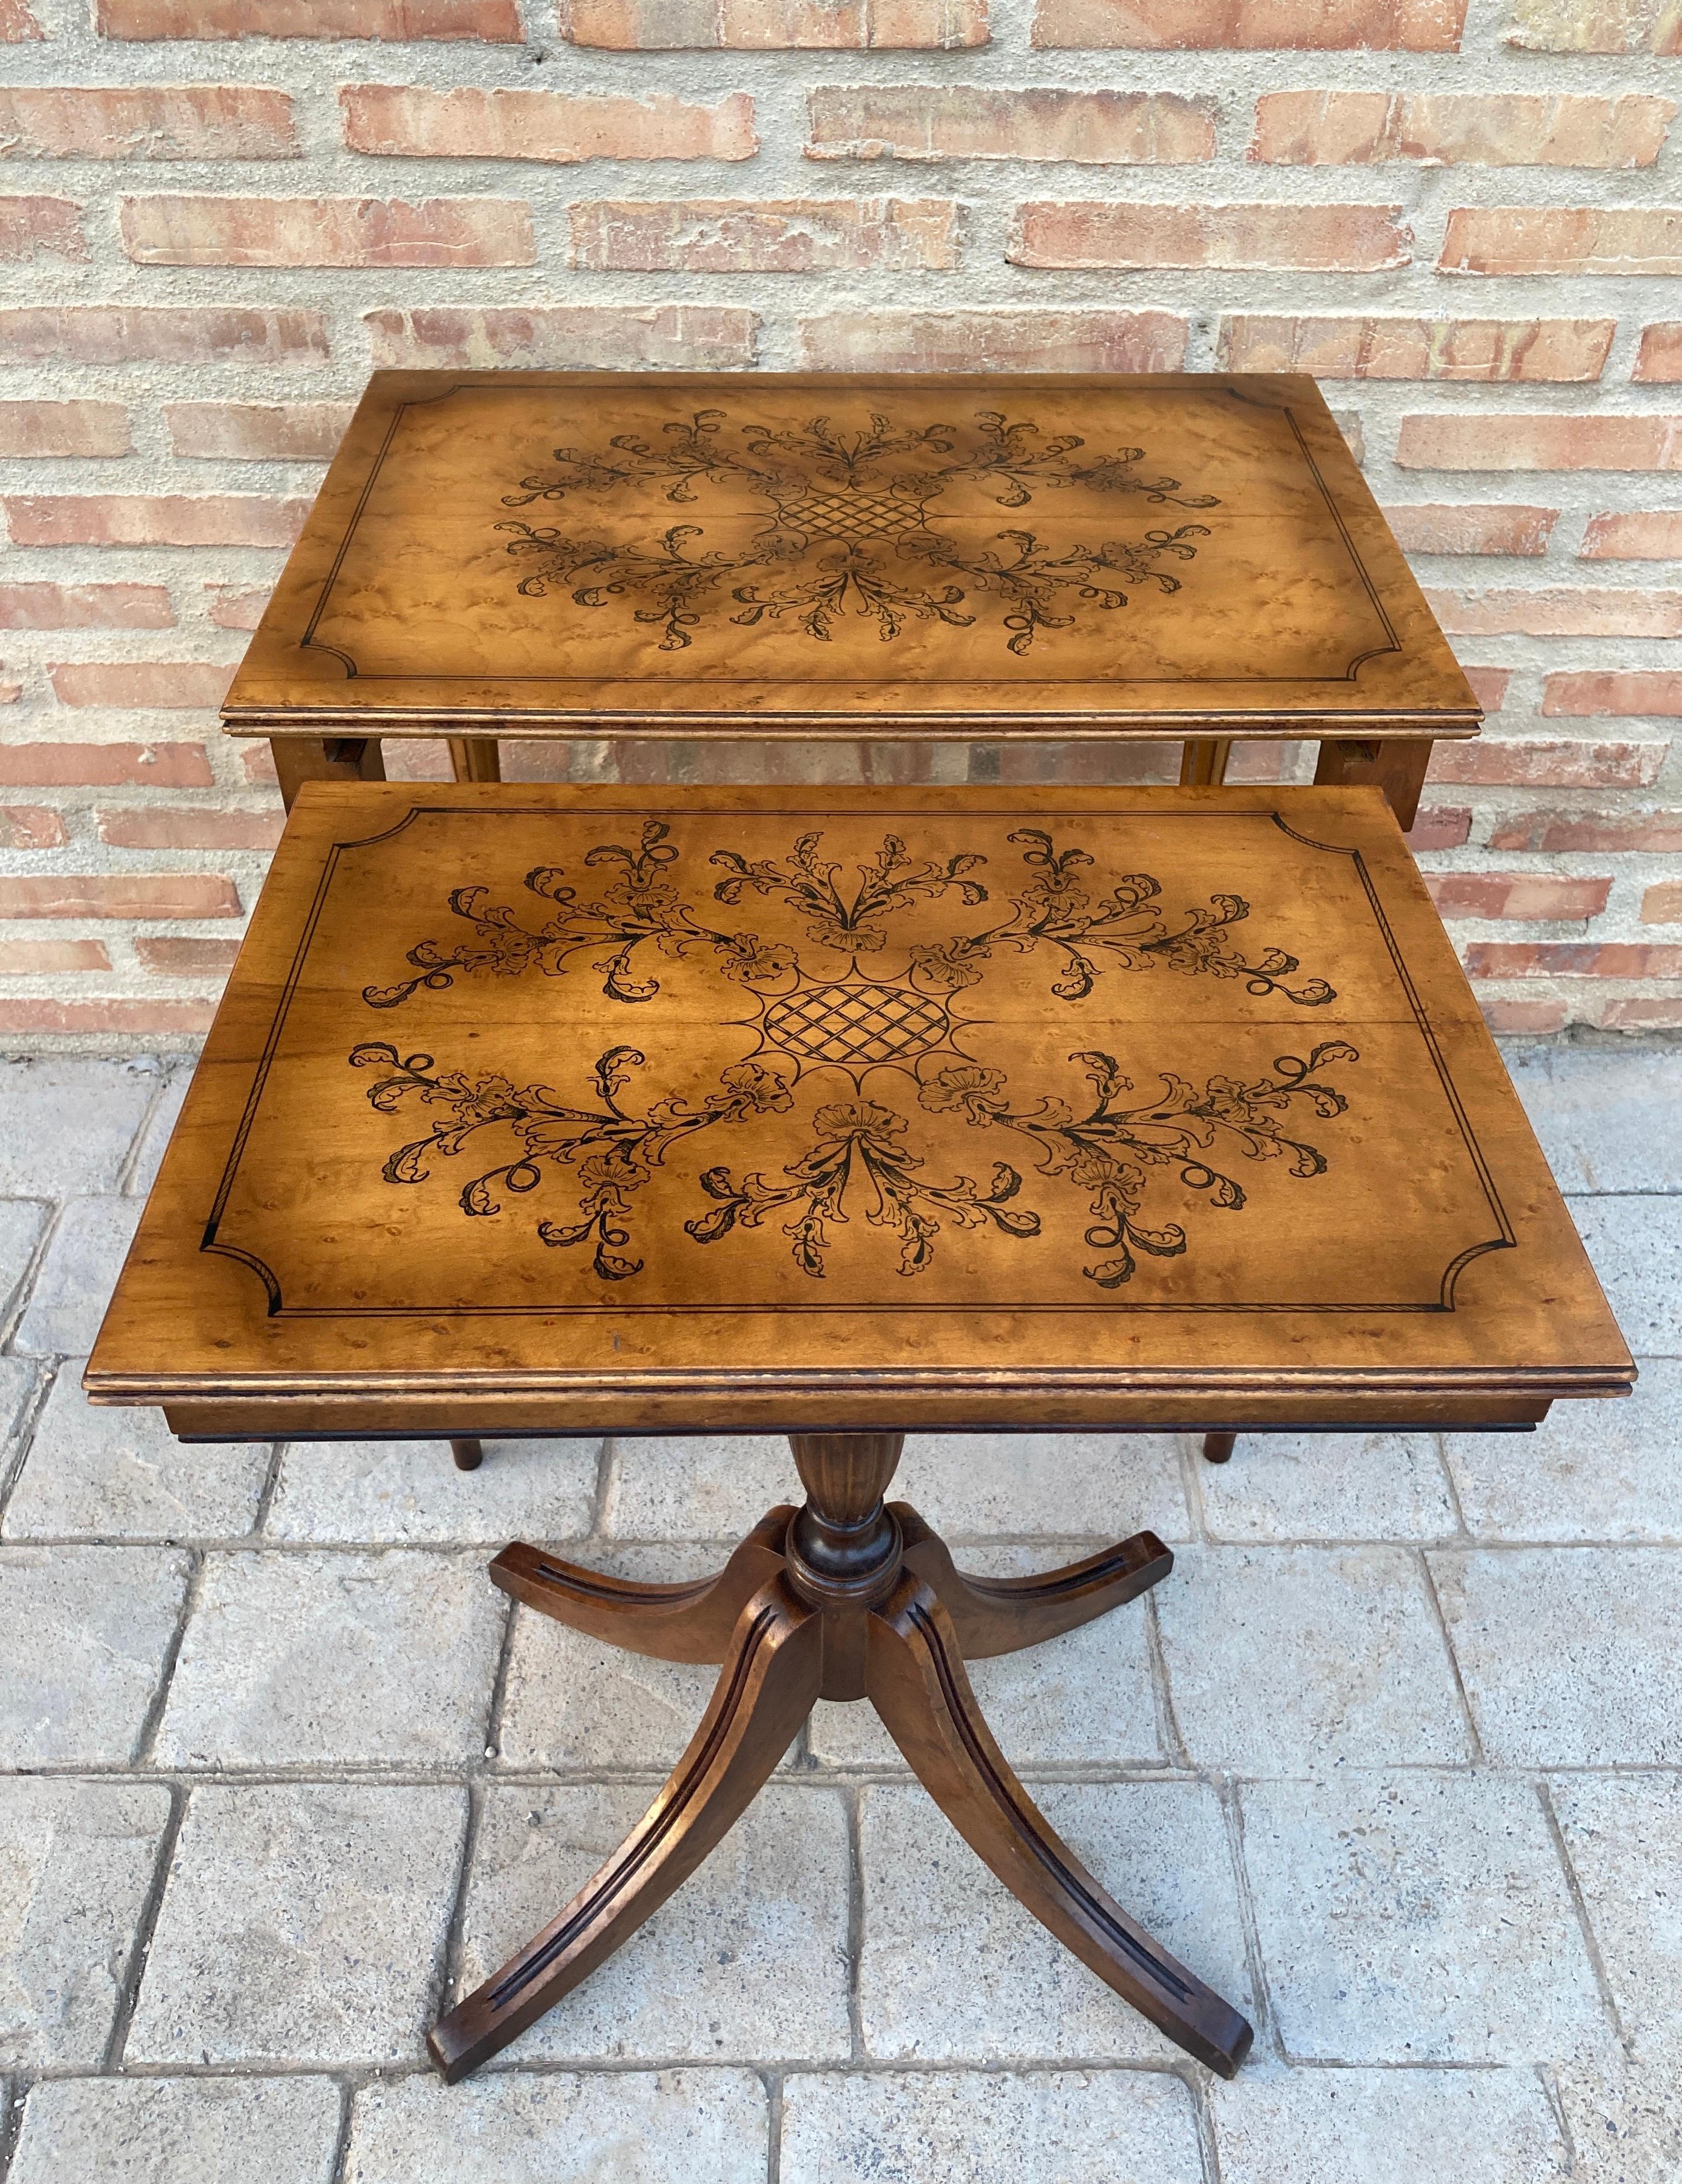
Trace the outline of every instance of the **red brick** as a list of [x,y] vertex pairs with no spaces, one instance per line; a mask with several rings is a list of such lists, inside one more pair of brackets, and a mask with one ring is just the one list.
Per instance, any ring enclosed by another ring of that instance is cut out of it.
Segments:
[[48,672],[58,703],[70,706],[129,709],[213,709],[219,706],[233,675],[233,666],[200,662],[85,662],[50,666]]
[[3,502],[14,543],[40,545],[233,545],[287,548],[294,542],[310,504],[307,499],[284,499],[259,495],[103,496],[9,496]]
[[18,998],[0,1002],[0,1034],[25,1035],[47,1034],[82,1037],[103,1034],[133,1039],[200,1034],[209,1029],[216,1011],[214,1001],[101,1000],[72,1001]]
[[133,41],[289,38],[409,41],[482,41],[518,44],[524,37],[516,0],[97,0],[97,24],[101,36]]
[[565,0],[561,9],[562,34],[578,45],[621,50],[703,49],[782,50],[954,49],[986,45],[989,36],[987,0]]
[[164,413],[175,454],[191,458],[327,461],[334,454],[354,413],[354,404],[332,402],[265,404],[246,402],[187,402],[165,404]]
[[596,201],[569,207],[570,263],[582,270],[669,270],[694,272],[908,271],[950,269],[957,264],[955,204],[940,200],[827,198],[800,200]]
[[1489,504],[1461,506],[1426,504],[1388,506],[1383,513],[1405,552],[1463,554],[1540,555],[1544,553],[1560,510],[1546,507]]
[[1623,277],[1682,276],[1682,210],[1626,208],[1467,208],[1450,212],[1439,270],[1448,273],[1502,276],[1606,275]]
[[240,944],[233,939],[181,936],[139,936],[134,942],[136,955],[142,967],[153,972],[178,977],[207,976],[225,977],[231,968]]
[[1485,714],[1499,712],[1503,707],[1512,671],[1509,669],[1474,666],[1462,663],[1462,668],[1480,707]]
[[894,159],[916,162],[977,159],[1055,160],[1078,164],[1184,164],[1207,160],[1215,155],[1217,101],[1170,93],[956,86],[823,86],[810,93],[810,137],[805,154],[813,159]]
[[1682,380],[1682,323],[1661,323],[1644,328],[1632,376],[1637,382],[1650,383],[1674,383]]
[[89,400],[22,400],[0,402],[0,456],[120,456],[131,451],[127,411],[121,404]]
[[1456,52],[1466,12],[1463,0],[1039,0],[1032,40],[1038,47],[1176,49],[1397,50]]
[[184,265],[358,267],[529,265],[537,262],[531,209],[523,201],[459,197],[407,201],[348,197],[281,198],[158,195],[120,199],[120,224],[125,251],[136,263]]
[[89,254],[81,224],[81,205],[70,200],[46,195],[0,197],[0,260],[31,263],[43,258],[86,261]]
[[1682,510],[1606,512],[1590,518],[1579,558],[1655,560],[1682,558]]
[[1484,737],[1473,741],[1436,743],[1428,774],[1432,782],[1494,786],[1586,787],[1641,787],[1656,780],[1669,746],[1664,742],[1592,743],[1571,739]]
[[1181,370],[1184,363],[1188,329],[1184,318],[1162,311],[1022,309],[943,312],[863,309],[806,319],[801,324],[803,360],[809,369],[902,371],[986,371],[1154,372]]
[[1472,813],[1468,806],[1422,806],[1406,838],[1412,851],[1441,850],[1462,846],[1469,839]]
[[256,630],[270,593],[269,586],[245,586],[214,582],[204,585],[211,621],[217,627],[250,632]]
[[269,850],[279,841],[285,818],[280,811],[253,812],[207,808],[145,806],[100,808],[95,816],[100,838],[113,847],[148,850]]
[[1682,672],[1630,671],[1552,673],[1545,679],[1542,712],[1545,716],[1592,717],[1615,716],[1682,716]]
[[1682,999],[1627,997],[1610,1000],[1603,1005],[1598,1013],[1598,1022],[1602,1028],[1634,1033],[1682,1028]]
[[1521,50],[1582,53],[1652,53],[1668,56],[1679,51],[1679,25],[1674,9],[1662,0],[1515,0],[1505,42]]
[[1585,977],[1633,980],[1682,976],[1682,946],[1585,942],[1573,943],[1472,943],[1462,950],[1462,965],[1470,978]]
[[0,42],[19,42],[41,41],[45,35],[39,23],[24,0],[0,0]]
[[1499,320],[1432,320],[1403,317],[1287,317],[1229,315],[1221,321],[1217,362],[1228,370],[1306,372],[1322,379],[1370,378],[1480,382],[1575,382],[1599,380],[1617,326],[1614,319]]
[[22,919],[60,917],[198,918],[239,916],[241,908],[232,881],[221,876],[190,873],[53,875],[0,878],[0,916]]
[[1443,630],[1449,635],[1525,635],[1607,638],[1619,637],[1673,638],[1682,635],[1682,593],[1606,588],[1495,588],[1468,596],[1426,588],[1426,597]]
[[1568,1015],[1565,1001],[1555,999],[1530,1000],[1491,996],[1479,999],[1479,1007],[1489,1031],[1496,1034],[1551,1034],[1563,1028]]
[[375,366],[406,368],[639,369],[727,370],[749,368],[755,362],[755,314],[741,309],[668,304],[638,306],[576,306],[552,308],[450,307],[379,309],[365,315]]
[[0,742],[0,786],[110,786],[118,784],[175,788],[210,787],[214,779],[203,743],[101,744],[61,742]]
[[1072,269],[1269,269],[1333,271],[1378,270],[1410,263],[1412,232],[1401,224],[1401,207],[1371,205],[1262,204],[1211,205],[1078,203],[1030,203],[1020,208],[1006,250],[1008,261],[1026,266]]
[[1658,924],[1682,923],[1682,880],[1669,880],[1649,888],[1644,892],[1640,915],[1642,922]]
[[117,305],[61,305],[0,309],[0,358],[19,362],[110,364],[134,361],[158,361],[194,365],[220,358],[259,364],[324,361],[328,354],[325,320],[316,310]]
[[0,140],[9,156],[32,159],[265,159],[298,157],[300,148],[293,124],[292,99],[284,92],[248,85],[193,85],[141,89],[0,88]]
[[162,587],[132,583],[57,584],[42,581],[0,585],[0,629],[97,627],[158,628],[174,627],[175,618],[168,593]]
[[1530,469],[1651,471],[1682,470],[1682,417],[1655,415],[1533,414],[1412,415],[1401,420],[1395,460],[1400,466],[1473,471]]
[[247,778],[251,783],[271,786],[277,785],[278,777],[270,747],[266,740],[254,740],[243,743],[240,750],[241,765]]
[[1674,854],[1682,850],[1682,811],[1647,810],[1588,812],[1541,810],[1512,815],[1493,824],[1489,847],[1498,851]]
[[660,93],[643,98],[571,96],[544,91],[490,90],[464,86],[445,91],[356,84],[340,90],[345,142],[353,150],[379,156],[518,159],[571,164],[593,159],[744,161],[758,152],[753,98],[736,92],[710,107]]
[[1424,874],[1425,885],[1440,916],[1462,918],[1581,921],[1598,916],[1606,907],[1612,883],[1610,878],[1564,878],[1518,872],[1451,872]]
[[1663,98],[1521,94],[1473,95],[1301,90],[1266,93],[1256,103],[1255,130],[1247,155],[1251,160],[1289,164],[1370,164],[1410,159],[1429,164],[1549,165],[1607,170],[1650,166],[1656,160],[1677,107]]
[[0,975],[20,976],[109,971],[112,966],[104,944],[96,940],[44,940],[0,941]]
[[67,838],[61,815],[51,807],[14,805],[0,807],[0,848],[19,850],[48,849],[61,846]]

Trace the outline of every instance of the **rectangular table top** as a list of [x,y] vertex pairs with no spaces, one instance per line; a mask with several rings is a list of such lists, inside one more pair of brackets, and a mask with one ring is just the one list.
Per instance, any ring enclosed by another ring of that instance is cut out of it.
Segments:
[[1534,1418],[1554,1396],[1624,1392],[1634,1377],[1628,1354],[1392,816],[1373,789],[644,789],[312,783],[292,813],[89,1367],[94,1399],[164,1402],[180,1431],[626,1429]]
[[234,733],[809,737],[1451,736],[1475,733],[1480,710],[1316,386],[1298,375],[916,376],[386,371],[375,374],[225,703]]

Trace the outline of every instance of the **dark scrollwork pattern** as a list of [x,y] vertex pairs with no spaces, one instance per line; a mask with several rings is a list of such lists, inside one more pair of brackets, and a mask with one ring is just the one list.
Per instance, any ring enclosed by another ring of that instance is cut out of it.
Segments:
[[1041,632],[1071,627],[1081,603],[1110,612],[1128,604],[1128,586],[1178,591],[1172,565],[1192,560],[1208,526],[1194,522],[1092,544],[1045,545],[1030,529],[1001,529],[992,545],[966,549],[939,530],[942,497],[957,483],[978,482],[1004,510],[1028,507],[1037,493],[1070,488],[1192,510],[1217,506],[1215,496],[1181,493],[1178,479],[1140,474],[1140,448],[1075,460],[1084,443],[1078,435],[1043,437],[1032,422],[980,411],[969,428],[940,425],[900,432],[878,415],[866,431],[844,435],[822,415],[794,432],[743,425],[739,448],[724,432],[724,412],[708,409],[665,427],[660,446],[630,433],[614,437],[605,454],[569,447],[554,449],[555,475],[528,476],[504,504],[515,509],[584,495],[604,500],[636,484],[660,486],[668,503],[694,504],[701,482],[745,494],[763,522],[745,544],[709,549],[704,523],[678,522],[641,543],[509,519],[496,527],[512,535],[506,550],[524,568],[518,590],[538,598],[560,587],[586,609],[630,599],[635,621],[660,627],[660,649],[684,649],[706,615],[733,601],[735,626],[786,621],[825,643],[850,610],[889,642],[912,620],[972,627],[969,602],[997,603],[1010,653],[1025,656]]
[[[803,1073],[823,1064],[848,1069],[857,1088],[871,1069],[894,1069],[926,1114],[958,1114],[970,1127],[1010,1133],[1033,1174],[1087,1195],[1086,1279],[1109,1290],[1132,1280],[1140,1253],[1162,1259],[1186,1251],[1184,1227],[1145,1212],[1153,1186],[1169,1180],[1226,1212],[1246,1202],[1232,1163],[1283,1158],[1299,1178],[1323,1174],[1327,1159],[1290,1127],[1300,1107],[1328,1119],[1345,1112],[1345,1096],[1315,1072],[1360,1057],[1342,1040],[1325,1041],[1250,1081],[1216,1074],[1200,1085],[1166,1072],[1144,1100],[1111,1054],[1084,1049],[1071,1054],[1093,1087],[1083,1112],[1059,1098],[1014,1101],[1004,1072],[964,1052],[949,1005],[1000,952],[1055,952],[1053,993],[1072,1004],[1089,995],[1103,967],[1241,979],[1250,993],[1317,1007],[1334,997],[1324,980],[1289,981],[1298,961],[1276,948],[1249,958],[1234,950],[1229,930],[1249,915],[1242,899],[1221,895],[1169,921],[1153,877],[1131,874],[1098,894],[1090,855],[1031,827],[1010,834],[1025,867],[1004,916],[980,931],[910,948],[904,977],[860,973],[857,961],[887,946],[888,920],[919,902],[949,897],[977,910],[989,902],[978,853],[922,860],[890,834],[848,888],[810,833],[782,860],[715,850],[713,898],[732,909],[749,894],[777,897],[802,915],[806,939],[850,960],[845,972],[805,975],[794,948],[701,922],[668,876],[679,855],[663,822],[646,822],[638,845],[599,844],[582,861],[612,876],[585,901],[557,867],[537,868],[526,884],[560,907],[534,930],[475,887],[449,897],[475,934],[450,951],[428,941],[409,953],[418,977],[364,995],[383,1010],[467,973],[561,975],[587,950],[610,998],[627,1005],[651,999],[659,982],[636,967],[641,948],[676,959],[700,950],[758,1002],[760,1046],[698,1101],[660,1097],[638,1113],[625,1096],[646,1057],[632,1045],[611,1046],[594,1065],[595,1106],[574,1106],[549,1087],[446,1067],[381,1040],[358,1045],[351,1065],[382,1072],[368,1098],[380,1113],[421,1112],[430,1126],[387,1159],[387,1180],[413,1186],[493,1131],[512,1153],[473,1175],[459,1193],[464,1213],[488,1217],[543,1183],[546,1167],[571,1169],[578,1195],[574,1218],[537,1224],[545,1245],[590,1247],[596,1277],[621,1282],[643,1270],[632,1240],[635,1201],[676,1145],[705,1131],[791,1111]],[[995,1157],[984,1179],[930,1178],[905,1113],[861,1095],[816,1106],[805,1151],[773,1174],[710,1166],[699,1180],[710,1206],[683,1224],[703,1246],[776,1217],[801,1271],[819,1279],[850,1208],[897,1238],[900,1272],[914,1276],[930,1263],[943,1223],[1028,1240],[1041,1234],[1040,1214],[1021,1203],[1022,1170]]]

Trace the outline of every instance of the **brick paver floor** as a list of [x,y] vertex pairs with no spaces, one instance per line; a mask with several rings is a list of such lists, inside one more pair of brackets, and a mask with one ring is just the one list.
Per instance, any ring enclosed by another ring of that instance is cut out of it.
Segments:
[[61,1058],[0,1064],[0,2180],[14,2184],[1678,2184],[1682,2155],[1682,1047],[1513,1048],[1514,1072],[1643,1369],[1631,1403],[1562,1405],[1538,1435],[1250,1440],[1217,1472],[1181,1437],[927,1438],[908,1447],[902,1490],[977,1564],[1011,1571],[1054,1563],[1148,1523],[1179,1550],[1175,1575],[1142,1606],[975,1675],[1001,1741],[1056,1824],[1114,1893],[1257,2022],[1256,2057],[1231,2086],[1183,2059],[1022,1912],[950,1832],[863,1709],[822,1706],[765,1795],[688,1886],[605,1968],[477,2079],[447,2091],[422,2064],[421,2034],[444,1999],[544,1920],[631,1822],[700,1714],[710,1672],[636,1660],[514,1609],[482,1578],[487,1547],[522,1535],[621,1570],[682,1576],[733,1541],[794,1478],[777,1441],[493,1443],[478,1474],[457,1475],[442,1444],[178,1450],[153,1414],[87,1409],[77,1376],[184,1082],[180,1067]]

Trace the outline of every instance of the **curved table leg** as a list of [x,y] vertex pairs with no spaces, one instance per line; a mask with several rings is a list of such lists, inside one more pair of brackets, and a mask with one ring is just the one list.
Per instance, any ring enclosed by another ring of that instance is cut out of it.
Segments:
[[478,1438],[452,1438],[449,1442],[455,1467],[460,1471],[471,1471],[479,1468],[483,1459],[482,1443]]
[[1202,1452],[1206,1460],[1213,1463],[1223,1463],[1229,1460],[1233,1454],[1237,1436],[1235,1433],[1210,1433],[1204,1437]]
[[1000,1580],[958,1571],[945,1545],[906,1502],[892,1505],[905,1540],[904,1564],[928,1582],[950,1618],[963,1658],[974,1659],[1010,1653],[1069,1631],[1139,1596],[1169,1574],[1174,1563],[1172,1553],[1155,1535],[1146,1530],[1073,1564],[1043,1574]]
[[983,1719],[962,1666],[952,1624],[929,1585],[908,1573],[871,1619],[868,1693],[891,1735],[924,1786],[979,1857],[1052,1933],[1178,2046],[1223,2076],[1232,2077],[1250,2046],[1253,2030],[1240,2014],[1172,1958],[1118,1908],[1050,1828],[1011,1770]]
[[489,1566],[491,1579],[505,1592],[541,1613],[632,1652],[671,1661],[716,1664],[724,1660],[738,1618],[748,1598],[783,1568],[783,1540],[794,1509],[783,1504],[769,1512],[732,1552],[722,1571],[711,1577],[680,1584],[649,1585],[621,1580],[574,1565],[523,1542],[515,1542],[498,1553]]
[[760,1587],[742,1611],[712,1700],[692,1741],[650,1809],[623,1845],[549,1925],[496,1974],[443,2018],[429,2036],[428,2048],[447,2081],[454,2082],[497,2053],[619,1947],[688,1877],[728,1830],[777,1767],[816,1698],[822,1672],[819,1615],[799,1602],[780,1576]]

